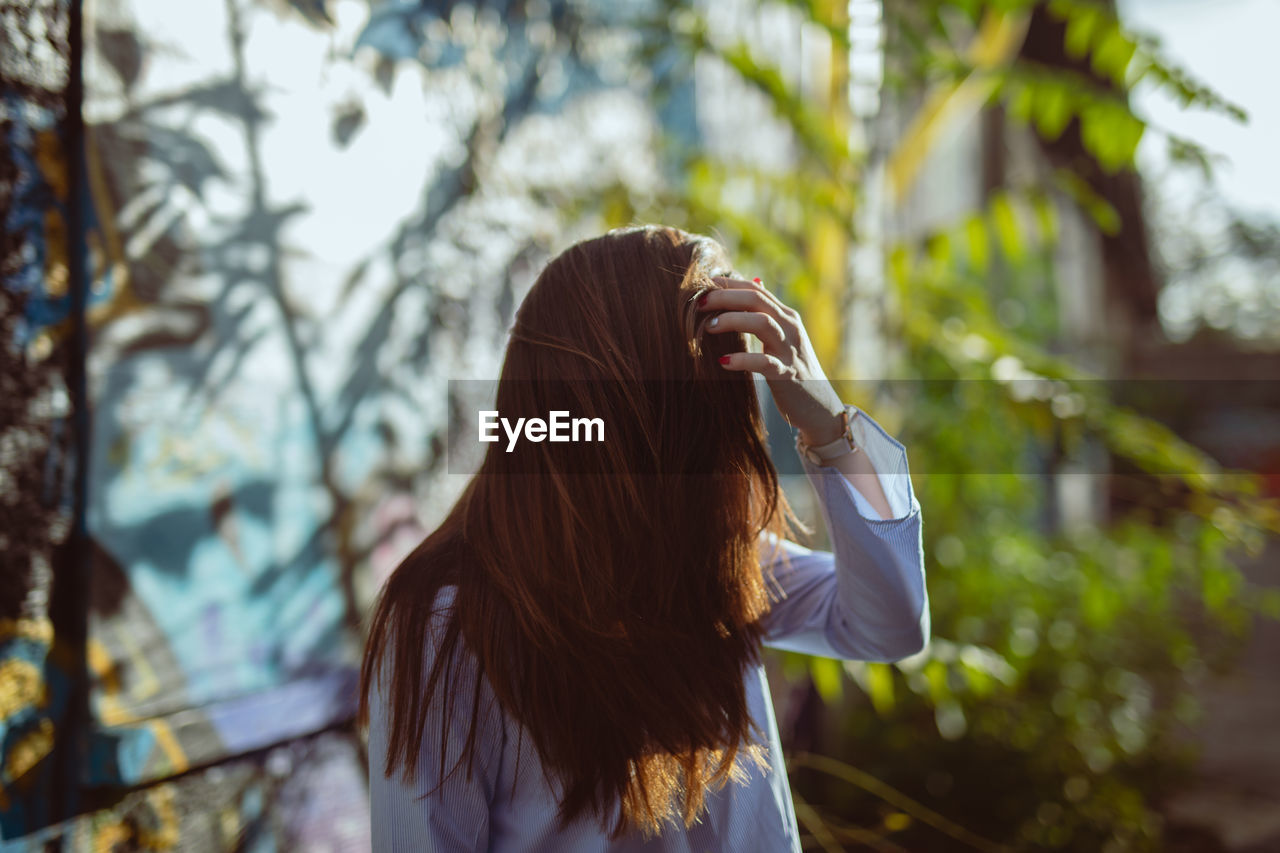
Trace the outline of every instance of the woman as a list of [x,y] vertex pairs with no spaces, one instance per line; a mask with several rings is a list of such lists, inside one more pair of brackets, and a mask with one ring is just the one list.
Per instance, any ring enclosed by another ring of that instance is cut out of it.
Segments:
[[[604,441],[489,443],[483,463],[444,522],[398,565],[377,601],[362,670],[360,722],[369,725],[374,850],[622,851],[799,851],[798,833],[760,650],[761,644],[835,658],[893,661],[921,651],[930,633],[918,504],[911,487],[904,448],[861,410],[842,405],[817,362],[799,316],[755,281],[733,278],[723,250],[716,242],[665,227],[624,228],[575,245],[549,263],[519,308],[498,386],[496,412],[510,423],[560,410],[604,421]],[[795,524],[769,456],[752,373],[765,376],[778,408],[797,431],[797,449],[822,506],[833,551],[810,551],[787,538]],[[746,334],[761,344],[747,352]]]

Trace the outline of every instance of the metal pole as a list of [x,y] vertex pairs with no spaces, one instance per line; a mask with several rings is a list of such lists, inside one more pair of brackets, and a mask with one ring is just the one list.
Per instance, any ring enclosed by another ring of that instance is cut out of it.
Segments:
[[81,0],[68,0],[68,33],[69,67],[62,132],[63,150],[68,162],[67,237],[71,329],[64,354],[72,423],[72,528],[55,567],[49,613],[55,630],[53,664],[63,670],[69,686],[65,713],[55,728],[55,757],[50,807],[52,820],[65,821],[77,812],[80,774],[84,763],[89,722],[89,686],[87,658],[89,583],[89,547],[86,520],[90,420],[86,383],[87,328],[86,305],[89,284],[85,256],[85,206],[87,194],[84,153],[83,90],[83,21]]

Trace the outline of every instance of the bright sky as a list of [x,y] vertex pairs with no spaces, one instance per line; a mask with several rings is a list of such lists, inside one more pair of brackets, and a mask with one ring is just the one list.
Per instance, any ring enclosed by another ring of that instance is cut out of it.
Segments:
[[[1217,168],[1218,186],[1235,207],[1280,218],[1280,169],[1274,160],[1280,137],[1280,99],[1275,88],[1280,56],[1275,36],[1280,30],[1280,4],[1273,0],[1118,0],[1121,15],[1131,28],[1157,36],[1163,44],[1165,56],[1250,114],[1247,125],[1198,109],[1186,111],[1169,98],[1141,87],[1134,106],[1154,124],[1198,142],[1209,150],[1226,156],[1230,162]],[[1156,162],[1163,159],[1163,140],[1155,133],[1144,139],[1142,155]]]

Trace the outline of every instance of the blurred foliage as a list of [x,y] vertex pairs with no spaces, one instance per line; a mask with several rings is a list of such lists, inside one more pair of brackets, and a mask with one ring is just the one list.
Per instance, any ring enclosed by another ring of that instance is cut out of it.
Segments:
[[[878,254],[892,311],[882,332],[898,353],[891,378],[914,381],[886,383],[874,401],[849,386],[845,398],[865,406],[910,449],[916,491],[927,517],[924,534],[935,640],[922,654],[890,666],[786,656],[791,671],[810,679],[826,704],[823,750],[836,757],[793,755],[797,815],[814,842],[829,850],[852,844],[891,850],[1003,849],[1146,850],[1162,844],[1158,803],[1189,758],[1174,735],[1198,714],[1193,692],[1206,675],[1229,665],[1256,611],[1280,617],[1280,601],[1249,586],[1232,561],[1242,552],[1256,556],[1280,525],[1280,506],[1261,499],[1257,476],[1225,470],[1158,422],[1114,402],[1107,385],[1062,355],[1057,299],[1063,210],[1075,210],[1104,234],[1121,231],[1120,214],[1094,189],[1082,166],[1108,173],[1133,171],[1136,146],[1147,135],[1163,136],[1174,161],[1208,172],[1212,160],[1196,143],[1153,127],[1131,109],[1127,93],[1138,84],[1159,87],[1186,105],[1243,120],[1243,111],[1164,56],[1154,39],[1129,31],[1106,3],[1050,0],[1046,11],[1065,24],[1065,51],[1094,72],[1086,75],[1021,59],[1017,50],[1035,4],[1027,0],[932,0],[884,4],[890,43],[885,96],[921,106],[917,120],[879,161],[859,143],[847,100],[848,4],[831,0],[794,0],[766,5],[831,40],[831,86],[802,88],[771,56],[680,2],[640,4],[542,3],[551,15],[581,15],[581,26],[620,26],[626,36],[613,60],[660,114],[688,91],[696,61],[716,62],[742,84],[745,114],[750,94],[789,139],[793,157],[782,167],[706,150],[678,132],[663,141],[668,180],[663,186],[542,187],[542,198],[567,218],[597,216],[609,226],[656,220],[715,235],[733,252],[738,269],[760,275],[801,311],[830,375],[854,378],[859,366],[843,362],[844,321],[865,285],[849,277],[849,253],[869,247]],[[998,187],[980,206],[923,235],[883,246],[864,231],[863,192],[883,169],[901,196],[940,137],[948,114],[998,104],[1013,125],[1052,141],[1075,124],[1090,162]],[[1062,529],[1049,476],[1079,462],[1094,472],[1099,451],[1147,472],[1151,502],[1097,525]],[[451,62],[447,27],[432,52],[417,24],[403,43],[404,5],[371,22],[389,57]],[[481,3],[518,28],[527,10],[522,3]],[[410,14],[435,17],[437,3],[424,3]]]
[[[888,849],[1155,849],[1163,839],[1157,803],[1189,759],[1174,734],[1197,717],[1194,689],[1211,672],[1229,665],[1257,609],[1275,615],[1277,601],[1250,588],[1231,559],[1260,553],[1268,533],[1280,532],[1280,510],[1262,499],[1254,475],[1226,471],[1157,422],[1111,401],[1108,386],[1061,355],[1055,280],[1061,208],[1073,207],[1106,234],[1119,231],[1118,214],[1073,170],[1059,168],[1037,183],[1002,187],[951,225],[910,241],[880,247],[896,311],[884,333],[902,346],[894,378],[974,381],[885,383],[900,393],[865,402],[909,446],[922,505],[935,638],[925,653],[892,666],[793,657],[828,704],[826,750],[858,766],[816,756],[795,757],[801,821],[821,845],[855,843]],[[838,363],[840,328],[828,320],[856,287],[842,267],[833,279],[814,263],[822,239],[846,251],[859,244],[858,207],[869,157],[849,143],[851,119],[844,104],[806,96],[746,41],[725,39],[687,9],[669,8],[643,31],[649,62],[683,49],[684,61],[666,60],[655,89],[688,73],[693,55],[715,57],[764,98],[795,140],[796,162],[779,171],[674,147],[683,178],[646,204],[616,192],[605,200],[610,225],[658,219],[718,235],[734,252],[738,268],[761,274],[802,310],[834,376],[853,376],[858,366]],[[1052,0],[1048,12],[1066,22],[1066,51],[1109,81],[1018,59],[1015,50],[976,47],[986,20],[1007,24],[1032,8],[1023,0],[926,2],[886,7],[893,42],[887,84],[904,98],[934,90],[948,96],[977,78],[983,103],[1003,105],[1010,121],[1051,141],[1078,121],[1083,147],[1105,173],[1133,170],[1136,146],[1151,127],[1129,107],[1128,91],[1140,82],[1165,89],[1186,105],[1244,118],[1241,110],[1165,58],[1152,39],[1128,31],[1105,4]],[[1048,474],[1100,448],[1152,474],[1151,503],[1096,525],[1064,530],[1054,523]],[[799,1],[787,4],[799,19],[832,35],[835,69],[847,59],[843,4]],[[1179,161],[1208,169],[1209,159],[1194,142],[1165,134]],[[871,701],[854,702],[841,687],[847,674]],[[919,144],[909,133],[897,145]]]
[[1269,218],[1234,208],[1199,175],[1192,175],[1190,192],[1183,198],[1161,185],[1157,175],[1147,196],[1164,211],[1152,232],[1165,281],[1161,296],[1161,316],[1172,337],[1183,341],[1195,335],[1221,334],[1274,347],[1280,340],[1280,224]]

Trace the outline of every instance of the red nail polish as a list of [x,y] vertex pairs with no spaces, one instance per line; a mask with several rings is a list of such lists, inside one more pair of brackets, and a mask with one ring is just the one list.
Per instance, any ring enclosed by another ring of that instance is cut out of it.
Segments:
[[754,278],[753,277],[753,282],[757,284],[761,284],[761,279],[758,277]]
[[704,306],[707,300],[707,294],[704,294],[699,297],[697,301],[698,306]]
[[724,355],[719,358],[719,362],[722,364],[727,364],[730,360],[730,356]]

